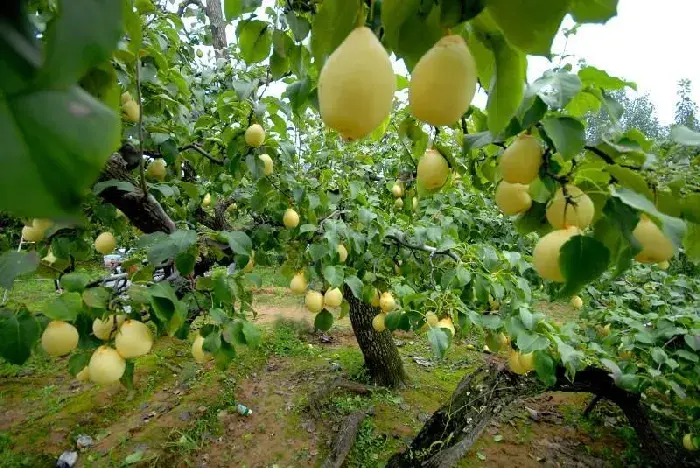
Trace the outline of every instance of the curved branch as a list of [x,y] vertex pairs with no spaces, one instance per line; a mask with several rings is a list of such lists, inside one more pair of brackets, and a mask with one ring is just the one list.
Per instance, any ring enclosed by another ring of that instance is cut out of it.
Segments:
[[446,250],[438,250],[434,247],[423,244],[424,245],[416,245],[408,243],[402,239],[395,235],[390,234],[390,235],[385,236],[385,239],[389,239],[395,244],[400,245],[409,249],[427,252],[433,255],[444,255],[449,257],[456,262],[460,262],[460,258],[452,251],[448,249]]
[[219,165],[223,165],[224,161],[216,158],[207,152],[205,150],[195,143],[192,143],[179,148],[179,152],[183,152],[187,150],[192,149],[196,151],[205,157],[213,163]]

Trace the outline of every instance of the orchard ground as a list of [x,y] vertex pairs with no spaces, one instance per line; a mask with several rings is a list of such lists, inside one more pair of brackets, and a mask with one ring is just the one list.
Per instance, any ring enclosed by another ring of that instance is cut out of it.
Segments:
[[[402,332],[393,334],[412,382],[397,392],[369,386],[369,393],[361,394],[340,390],[324,401],[319,418],[309,410],[309,400],[337,377],[364,382],[362,358],[347,318],[337,322],[327,334],[312,331],[312,315],[302,307],[303,296],[291,295],[283,278],[271,269],[259,269],[265,281],[255,293],[256,321],[266,334],[260,349],[242,349],[228,371],[220,372],[211,364],[197,366],[190,354],[190,343],[171,338],[159,339],[152,353],[137,360],[134,392],[119,386],[101,387],[71,379],[67,370],[67,358],[55,359],[37,351],[26,366],[0,365],[0,467],[51,466],[64,450],[74,450],[79,434],[90,435],[95,445],[80,452],[78,466],[229,466],[256,467],[319,466],[328,454],[330,443],[346,415],[361,408],[370,410],[345,467],[377,467],[415,435],[427,418],[447,399],[462,377],[483,362],[483,338],[477,333],[463,335],[443,361],[433,361],[426,337]],[[616,408],[602,401],[588,417],[581,416],[591,395],[547,393],[513,406],[490,424],[461,466],[627,466],[639,458],[634,433]],[[54,295],[52,281],[28,278],[18,282],[11,300],[39,305]],[[559,320],[576,320],[576,312],[566,304],[551,304],[541,300],[536,306]],[[238,403],[248,406],[254,414],[242,417],[235,410]]]

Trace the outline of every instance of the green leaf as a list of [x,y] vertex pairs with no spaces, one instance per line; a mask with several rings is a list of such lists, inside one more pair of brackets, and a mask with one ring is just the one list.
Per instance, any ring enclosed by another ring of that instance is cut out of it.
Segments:
[[314,327],[319,330],[326,331],[330,329],[333,323],[334,318],[332,314],[327,310],[325,309],[315,316]]
[[62,288],[68,292],[77,292],[81,293],[84,289],[86,285],[90,282],[90,278],[87,274],[83,273],[74,272],[63,275],[60,280],[60,284]]
[[449,338],[445,330],[439,327],[432,327],[427,333],[427,337],[432,349],[434,357],[437,359],[441,359],[445,354],[449,346]]
[[341,287],[343,283],[344,275],[344,271],[342,267],[338,266],[328,265],[323,268],[322,272],[324,277],[331,287]]
[[618,0],[572,0],[572,4],[570,12],[575,21],[579,23],[605,23],[617,14],[617,8]]
[[361,13],[361,6],[359,2],[340,0],[324,0],[321,4],[314,16],[311,31],[310,47],[314,58],[319,70],[327,58],[344,40],[357,25],[358,18]]
[[220,233],[227,241],[231,249],[235,254],[248,256],[252,255],[252,241],[246,233],[242,231],[229,231],[227,232],[222,232]]
[[691,261],[696,264],[700,264],[700,224],[691,223],[687,223],[688,228],[687,233],[684,240],[684,247],[686,251],[686,254]]
[[627,85],[636,89],[636,86],[621,79],[616,77],[612,77],[605,71],[591,66],[587,66],[578,71],[578,75],[584,86],[591,85],[605,90],[612,91],[624,89]]
[[175,258],[179,253],[187,251],[190,247],[196,243],[197,239],[197,235],[196,231],[189,231],[179,230],[170,234],[166,240],[159,242],[152,246],[148,253],[148,262],[154,265],[158,265],[167,260]]
[[28,92],[0,98],[0,139],[3,143],[3,170],[0,174],[0,209],[21,216],[48,217],[72,213],[80,208],[80,202],[85,192],[96,179],[110,154],[119,145],[120,131],[120,120],[113,111],[78,88],[73,87],[63,90],[51,90]]
[[224,13],[227,21],[231,21],[235,19],[242,14],[251,12],[262,5],[262,0],[224,0]]
[[569,117],[554,117],[546,119],[542,122],[545,131],[554,144],[558,152],[567,160],[572,158],[581,152],[585,145],[585,130],[584,126],[579,120]]
[[249,322],[243,322],[242,327],[242,332],[245,338],[246,344],[253,349],[258,347],[260,345],[262,337],[260,330],[256,326]]
[[529,333],[523,330],[517,336],[517,343],[518,349],[525,353],[536,351],[544,350],[548,348],[550,343],[547,338],[541,335]]
[[175,258],[174,263],[177,270],[180,274],[185,275],[189,275],[194,271],[194,267],[196,262],[196,257],[190,252],[180,252]]
[[125,386],[127,390],[133,390],[134,386],[133,382],[134,370],[134,362],[131,358],[126,361],[126,366],[125,371],[121,378],[120,377],[120,382]]
[[515,2],[511,0],[486,0],[486,6],[495,21],[503,31],[509,42],[527,54],[549,56],[552,42],[568,9],[569,0],[522,0]]
[[29,357],[34,344],[40,336],[40,328],[39,324],[34,317],[27,309],[23,307],[15,314],[7,309],[0,309],[0,356],[12,364],[23,364]]
[[74,84],[91,68],[111,58],[112,51],[116,46],[122,35],[122,2],[93,0],[61,0],[57,9],[58,14],[53,21],[49,22],[45,38],[45,61],[40,70],[41,77],[39,81],[44,85],[58,88]]
[[385,315],[385,324],[386,328],[392,331],[396,330],[399,328],[403,313],[400,311],[395,310]]
[[75,377],[80,372],[88,365],[92,353],[86,352],[81,352],[79,353],[75,353],[71,355],[68,366],[71,376]]
[[272,27],[268,22],[256,20],[240,21],[237,29],[238,43],[240,50],[241,56],[248,65],[261,62],[267,58],[270,52],[272,41]]
[[220,341],[220,345],[217,351],[214,355],[214,360],[216,365],[219,370],[225,370],[233,359],[236,357],[236,353],[235,349],[232,345],[225,341]]
[[533,317],[530,311],[525,307],[521,307],[520,309],[519,307],[519,316],[521,321],[526,329],[531,330],[532,330],[534,323],[533,321]]
[[554,71],[548,70],[529,87],[529,93],[536,93],[551,109],[562,109],[580,92],[582,87],[581,80],[578,76],[562,69]]
[[[232,86],[237,95],[240,101],[244,101],[251,97],[251,96],[256,89],[258,85],[258,79],[252,81],[232,80]],[[213,125],[213,121],[210,125],[209,126]]]
[[310,25],[307,19],[301,16],[297,16],[293,11],[288,11],[286,15],[286,20],[293,34],[296,41],[300,42],[304,40],[308,34],[310,29]]
[[577,292],[585,285],[598,278],[607,269],[610,259],[610,252],[601,242],[594,238],[577,235],[568,240],[561,248],[559,262],[561,270],[566,282],[560,293],[563,296],[573,295]]
[[470,20],[479,14],[484,8],[484,0],[440,0],[440,25],[444,28],[452,28],[463,22]]
[[671,130],[669,137],[672,141],[674,141],[682,145],[696,147],[700,146],[700,132],[696,132],[684,126],[674,126]]
[[59,320],[63,321],[74,322],[82,308],[83,301],[81,295],[76,292],[68,292],[61,295],[53,301],[46,304],[41,312],[52,320]]
[[8,290],[12,288],[15,278],[22,275],[34,272],[39,264],[39,255],[35,252],[22,252],[10,251],[0,255],[0,287]]
[[107,308],[107,301],[109,300],[110,294],[106,288],[102,287],[94,287],[86,290],[82,292],[82,298],[84,302],[88,307],[98,309],[103,309]]
[[[407,67],[410,71],[417,62],[442,36],[440,8],[424,1],[418,0],[383,0],[381,17],[384,28],[384,41],[396,54],[405,61]],[[421,31],[417,35],[416,31]]]
[[534,362],[535,370],[539,379],[548,386],[553,386],[556,382],[556,376],[555,372],[554,361],[550,355],[544,352],[535,352],[533,362]]
[[515,114],[521,102],[523,97],[527,63],[525,55],[509,45],[502,36],[493,36],[489,38],[488,43],[493,51],[496,65],[494,77],[491,82],[487,106],[488,117],[487,115],[488,127],[493,135],[499,134],[507,125]]
[[616,178],[619,184],[632,190],[633,191],[643,195],[648,199],[653,200],[654,196],[645,179],[637,171],[617,165],[609,165],[606,169],[610,174]]
[[152,306],[156,316],[161,322],[168,323],[175,312],[175,303],[177,302],[177,298],[175,292],[170,284],[163,282],[159,282],[149,288]]
[[355,276],[352,275],[344,279],[345,284],[349,287],[355,297],[359,299],[362,299],[363,282]]

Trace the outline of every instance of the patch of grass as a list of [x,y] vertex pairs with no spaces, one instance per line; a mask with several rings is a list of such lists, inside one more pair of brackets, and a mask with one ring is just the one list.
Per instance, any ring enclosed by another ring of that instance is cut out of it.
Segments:
[[363,422],[358,433],[357,439],[348,457],[345,465],[349,468],[363,468],[380,466],[381,461],[394,452],[399,441],[392,443],[387,435],[376,432],[374,423],[372,419],[367,418]]
[[0,433],[0,466],[4,468],[20,468],[42,466],[53,466],[55,462],[52,457],[42,456],[37,456],[29,454],[18,453],[14,451],[10,438],[6,433]]
[[313,351],[300,338],[300,334],[308,330],[308,324],[286,319],[280,319],[275,322],[272,328],[272,332],[263,340],[263,348],[270,354],[281,357],[292,357],[313,356]]
[[286,277],[282,275],[280,267],[276,266],[277,267],[259,267],[255,269],[255,273],[262,278],[262,287],[283,287],[287,288],[289,285],[289,281]]
[[303,296],[294,295],[287,287],[273,287],[254,291],[253,295],[254,301],[254,306],[279,307],[299,307],[303,306]]

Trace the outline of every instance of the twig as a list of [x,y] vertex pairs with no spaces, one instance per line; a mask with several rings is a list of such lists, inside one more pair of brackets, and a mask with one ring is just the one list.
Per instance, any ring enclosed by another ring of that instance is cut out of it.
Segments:
[[137,55],[135,69],[137,92],[137,97],[139,108],[138,132],[139,134],[139,162],[140,186],[143,193],[143,197],[147,199],[148,193],[145,176],[145,162],[143,157],[144,151],[143,118],[142,97],[141,88],[140,65],[141,67],[140,58]]
[[187,150],[192,149],[196,151],[205,157],[212,162],[218,165],[223,165],[224,161],[216,158],[207,152],[205,150],[195,143],[194,143],[183,146],[179,150],[181,153]]
[[446,250],[438,250],[434,247],[426,245],[416,245],[410,244],[401,239],[395,235],[386,235],[385,238],[393,241],[394,243],[413,250],[417,250],[427,252],[431,254],[431,257],[435,255],[444,255],[449,257],[456,262],[460,262],[460,258],[452,251],[448,249]]

